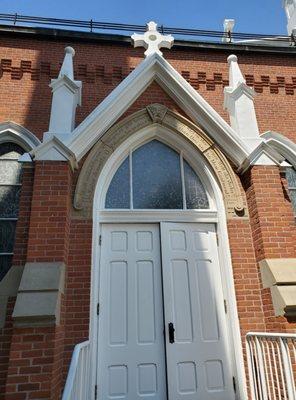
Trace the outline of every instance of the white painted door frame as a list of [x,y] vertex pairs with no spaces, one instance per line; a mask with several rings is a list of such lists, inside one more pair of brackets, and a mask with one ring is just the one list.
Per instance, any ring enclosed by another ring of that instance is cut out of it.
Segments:
[[[101,223],[114,222],[136,223],[155,222],[190,222],[217,223],[217,233],[220,239],[218,249],[224,295],[228,305],[228,325],[230,345],[233,350],[233,362],[235,374],[237,381],[237,400],[247,400],[247,390],[241,338],[234,284],[225,210],[223,198],[221,191],[215,177],[202,156],[187,142],[172,132],[160,131],[153,131],[153,125],[151,129],[140,131],[124,142],[110,157],[102,171],[95,190],[93,213],[93,234],[90,307],[90,335],[92,375],[91,380],[91,399],[93,399],[94,387],[97,381],[97,336],[98,328],[97,307],[99,295],[100,263],[100,251],[99,240],[101,233]],[[200,175],[202,173],[203,181],[212,198],[211,210],[189,211],[129,211],[125,212],[115,211],[103,211],[106,192],[113,174],[128,153],[131,146],[139,145],[154,138],[163,141],[174,148],[184,151]]]

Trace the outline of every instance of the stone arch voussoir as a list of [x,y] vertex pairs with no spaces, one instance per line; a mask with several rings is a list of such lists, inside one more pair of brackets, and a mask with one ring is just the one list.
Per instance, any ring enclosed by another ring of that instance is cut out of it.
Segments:
[[129,137],[138,131],[153,124],[159,124],[173,131],[187,139],[205,158],[213,169],[221,188],[223,195],[228,219],[240,216],[245,216],[247,211],[246,206],[246,201],[241,190],[237,177],[227,159],[222,152],[209,137],[198,127],[190,121],[178,114],[159,104],[153,104],[127,117],[108,130],[103,136],[94,146],[88,155],[82,167],[75,190],[74,201],[75,217],[92,219],[93,199],[96,185],[103,167],[114,150],[118,147]]

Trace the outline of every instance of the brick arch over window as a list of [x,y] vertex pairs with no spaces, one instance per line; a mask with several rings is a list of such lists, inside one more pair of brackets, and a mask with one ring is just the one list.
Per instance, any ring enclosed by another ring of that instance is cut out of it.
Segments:
[[228,219],[247,214],[246,206],[246,202],[239,185],[238,179],[228,161],[222,152],[208,136],[197,126],[182,116],[159,104],[153,104],[127,117],[108,130],[100,140],[94,146],[87,157],[82,167],[78,180],[75,192],[74,199],[75,216],[78,218],[92,218],[92,210],[94,193],[98,179],[103,168],[110,155],[130,136],[140,130],[151,125],[158,124],[180,135],[188,140],[205,158],[214,171],[223,194]]

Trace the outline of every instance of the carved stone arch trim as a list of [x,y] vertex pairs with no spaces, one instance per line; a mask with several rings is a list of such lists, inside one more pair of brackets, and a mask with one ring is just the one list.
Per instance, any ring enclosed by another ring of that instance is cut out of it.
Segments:
[[95,188],[101,172],[105,164],[112,153],[118,147],[130,136],[140,130],[153,124],[159,124],[184,137],[203,155],[213,169],[221,188],[223,195],[228,218],[246,215],[246,202],[239,185],[238,179],[228,161],[222,152],[208,136],[197,126],[182,116],[159,104],[152,104],[122,120],[107,131],[101,139],[97,142],[88,155],[82,167],[78,180],[75,192],[74,199],[75,216],[78,218],[92,218],[92,210]]

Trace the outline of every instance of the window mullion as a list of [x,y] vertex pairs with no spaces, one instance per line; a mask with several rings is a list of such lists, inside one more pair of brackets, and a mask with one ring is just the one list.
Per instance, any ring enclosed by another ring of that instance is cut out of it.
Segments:
[[129,162],[130,178],[130,209],[133,209],[133,178],[132,161],[132,152],[130,149],[129,158]]
[[0,183],[0,186],[3,187],[20,187],[23,185],[21,184],[16,184],[12,183],[14,184],[8,183]]
[[181,150],[180,156],[181,174],[182,189],[183,203],[183,209],[187,209],[186,199],[185,184],[184,170],[183,157],[183,153]]

